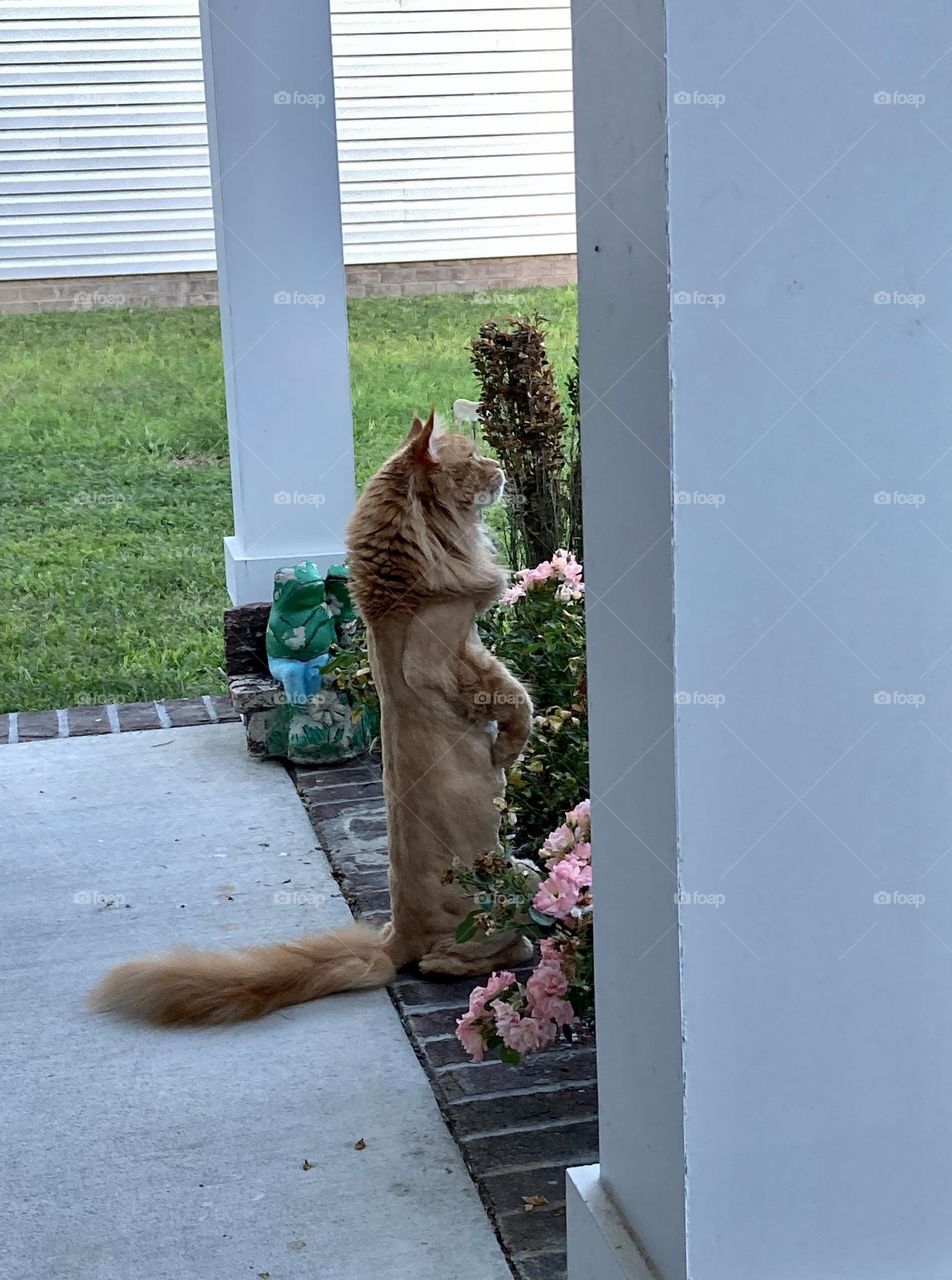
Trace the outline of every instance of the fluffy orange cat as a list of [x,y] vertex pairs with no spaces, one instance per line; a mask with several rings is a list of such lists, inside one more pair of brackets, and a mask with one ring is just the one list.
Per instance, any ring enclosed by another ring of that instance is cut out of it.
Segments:
[[438,431],[432,413],[426,423],[415,417],[409,436],[364,488],[347,531],[352,590],[367,626],[373,672],[381,702],[384,785],[388,816],[392,921],[381,932],[357,923],[319,935],[248,950],[216,953],[189,948],[126,963],[109,972],[90,997],[95,1008],[166,1025],[235,1022],[331,993],[386,985],[398,968],[415,961],[423,972],[478,975],[528,959],[529,944],[513,936],[457,944],[454,931],[471,906],[442,876],[455,857],[469,864],[481,853],[499,849],[497,800],[504,790],[504,770],[518,757],[530,733],[532,706],[526,690],[479,641],[475,616],[499,597],[506,582],[483,529],[481,510],[501,496],[505,477],[495,460],[480,456],[469,437]]

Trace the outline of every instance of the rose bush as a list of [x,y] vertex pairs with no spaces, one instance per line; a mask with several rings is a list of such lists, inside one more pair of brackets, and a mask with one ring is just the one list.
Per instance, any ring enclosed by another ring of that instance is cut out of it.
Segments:
[[545,837],[580,795],[588,793],[588,747],[585,661],[584,586],[582,566],[570,552],[558,549],[551,559],[532,568],[518,571],[499,605],[492,609],[480,625],[484,642],[530,688],[535,708],[534,733],[522,757],[508,772],[508,821],[513,847],[518,854],[534,854]]
[[473,895],[475,907],[457,929],[457,940],[466,941],[478,934],[489,937],[511,929],[539,944],[539,961],[524,983],[510,971],[494,972],[485,986],[478,986],[471,993],[468,1010],[457,1022],[457,1037],[475,1062],[481,1061],[487,1052],[498,1052],[501,1061],[517,1064],[528,1053],[550,1046],[560,1034],[570,1038],[578,1021],[591,1007],[593,995],[590,802],[586,799],[565,814],[565,821],[547,837],[538,853],[541,868],[500,855],[487,855],[470,868],[456,863],[449,875],[467,895]]

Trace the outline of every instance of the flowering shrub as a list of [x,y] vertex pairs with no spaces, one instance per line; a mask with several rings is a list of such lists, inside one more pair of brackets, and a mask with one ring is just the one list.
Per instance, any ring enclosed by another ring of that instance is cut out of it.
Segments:
[[584,582],[581,565],[571,553],[560,549],[551,558],[532,569],[519,570],[499,605],[491,611],[482,624],[483,640],[506,665],[528,683],[536,709],[533,734],[521,760],[508,773],[508,804],[513,843],[517,852],[534,854],[546,835],[574,803],[577,796],[588,792],[588,747],[585,672]]
[[525,1054],[550,1046],[560,1034],[571,1037],[573,1027],[591,1007],[593,986],[591,888],[590,802],[586,799],[565,814],[565,822],[548,836],[538,854],[547,874],[529,863],[513,861],[501,855],[486,855],[471,868],[456,864],[449,876],[468,894],[472,894],[477,905],[457,929],[457,941],[465,941],[479,933],[487,937],[513,930],[539,944],[540,959],[524,984],[511,972],[493,972],[487,984],[472,991],[467,1012],[457,1022],[457,1037],[475,1062],[481,1061],[487,1052],[498,1051],[501,1061],[518,1064]]
[[580,600],[584,593],[582,566],[571,552],[559,548],[550,560],[541,562],[533,569],[523,569],[516,572],[514,582],[501,599],[501,604],[511,604],[525,597],[530,590],[543,583],[557,583],[555,594],[557,599],[565,603]]

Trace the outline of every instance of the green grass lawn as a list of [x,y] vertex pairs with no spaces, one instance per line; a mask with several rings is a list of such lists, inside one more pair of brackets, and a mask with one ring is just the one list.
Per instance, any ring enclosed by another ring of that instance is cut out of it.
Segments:
[[[221,617],[225,605],[222,537],[233,530],[218,315],[214,307],[185,310],[100,311],[0,318],[0,711],[188,696],[223,691]],[[537,289],[503,293],[353,301],[349,308],[358,483],[367,478],[406,431],[412,411],[434,405],[449,419],[456,397],[478,398],[469,365],[467,343],[484,320],[537,309],[548,318],[550,355],[563,385],[576,341],[575,289]]]

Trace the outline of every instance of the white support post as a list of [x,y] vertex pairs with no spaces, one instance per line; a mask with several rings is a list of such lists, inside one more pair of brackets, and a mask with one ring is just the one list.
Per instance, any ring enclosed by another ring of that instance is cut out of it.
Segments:
[[574,30],[585,524],[596,920],[600,1165],[569,1174],[569,1280],[722,1280],[946,1280],[952,1251],[952,671],[952,440],[951,9],[915,1],[905,7],[753,0],[577,0]]
[[274,570],[307,557],[325,567],[343,556],[343,528],[354,502],[354,464],[331,46],[328,0],[282,0],[278,7],[255,0],[202,0],[201,12],[235,525],[234,536],[225,538],[226,578],[235,604],[270,598]]

